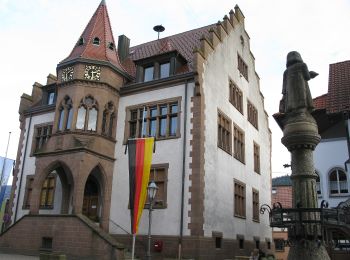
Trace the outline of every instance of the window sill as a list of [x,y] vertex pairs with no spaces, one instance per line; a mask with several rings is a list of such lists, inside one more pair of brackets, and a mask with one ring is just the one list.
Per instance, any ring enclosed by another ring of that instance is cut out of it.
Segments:
[[254,221],[252,222],[259,223],[260,223],[260,220],[255,219],[251,219]]
[[225,152],[231,156],[232,156],[232,152],[230,151],[225,150],[225,149],[220,146],[217,147],[221,149],[221,150]]
[[242,219],[246,219],[246,216],[243,216],[235,214],[234,217]]
[[234,156],[235,159],[245,165],[245,161],[243,160],[241,160]]
[[335,194],[329,194],[329,197],[345,197],[349,196],[349,193],[339,193]]
[[[163,141],[177,139],[181,138],[181,135],[175,135],[177,136],[161,137],[156,138],[154,137],[155,142],[159,141]],[[136,137],[132,138],[130,137],[127,139],[123,141],[123,145],[126,145],[129,138],[130,139],[146,138],[150,138],[154,136],[146,136],[144,137]]]

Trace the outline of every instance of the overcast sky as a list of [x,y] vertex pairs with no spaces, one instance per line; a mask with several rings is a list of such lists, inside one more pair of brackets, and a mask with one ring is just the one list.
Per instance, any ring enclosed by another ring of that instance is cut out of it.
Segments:
[[[152,29],[154,25],[161,24],[166,28],[161,37],[171,35],[217,22],[223,18],[238,3],[245,16],[246,29],[251,38],[250,45],[256,60],[256,70],[261,79],[261,90],[265,98],[265,107],[269,115],[269,121],[273,136],[272,167],[273,177],[289,173],[290,169],[284,169],[282,165],[291,161],[287,149],[279,143],[282,133],[271,115],[278,111],[286,54],[292,50],[299,51],[310,69],[320,73],[318,77],[309,82],[313,98],[327,92],[329,64],[350,59],[350,0],[335,0],[331,1],[321,0],[242,0],[232,1],[179,0],[175,1],[159,0],[106,0],[115,40],[120,34],[124,34],[131,39],[131,46],[156,39],[157,35]],[[56,65],[68,55],[99,4],[101,0],[0,0],[0,76],[1,80],[0,107],[1,126],[0,131],[0,155],[4,157],[9,132],[12,132],[8,156],[14,160],[16,157],[19,135],[18,107],[21,93],[31,94],[32,85],[36,81],[45,85],[48,73],[56,74]]]

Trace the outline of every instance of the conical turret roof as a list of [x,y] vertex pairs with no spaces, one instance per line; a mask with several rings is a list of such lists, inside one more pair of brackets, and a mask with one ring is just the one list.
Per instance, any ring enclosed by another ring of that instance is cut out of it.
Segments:
[[120,62],[117,52],[116,46],[112,32],[111,26],[108,13],[106,4],[104,0],[102,0],[94,14],[87,25],[75,46],[68,57],[61,62],[65,62],[79,58],[83,58],[93,60],[104,61],[109,62],[115,66],[123,71],[125,71],[123,67]]

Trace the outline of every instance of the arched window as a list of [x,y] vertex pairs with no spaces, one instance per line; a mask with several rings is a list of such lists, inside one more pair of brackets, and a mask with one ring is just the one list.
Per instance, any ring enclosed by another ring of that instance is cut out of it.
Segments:
[[93,97],[89,96],[87,96],[81,100],[79,110],[78,108],[78,113],[76,125],[76,129],[86,130],[91,131],[96,131],[97,126],[98,106],[97,102],[96,101]]
[[317,173],[316,183],[316,187],[317,195],[321,195],[322,194],[321,190],[320,177],[318,171],[315,171],[316,175]]
[[66,96],[62,101],[60,106],[58,110],[59,110],[58,128],[58,131],[70,130],[71,128],[72,118],[73,114],[72,105],[72,100],[69,98],[71,97]]
[[100,39],[97,37],[96,36],[93,40],[93,44],[96,45],[100,45]]
[[105,109],[103,113],[102,128],[102,134],[109,136],[112,136],[113,132],[113,127],[115,115],[115,108],[113,102],[112,103],[111,101],[106,104]]
[[329,175],[329,185],[330,193],[331,195],[342,194],[347,194],[348,192],[348,186],[346,173],[341,169],[337,168],[335,169],[333,169]]

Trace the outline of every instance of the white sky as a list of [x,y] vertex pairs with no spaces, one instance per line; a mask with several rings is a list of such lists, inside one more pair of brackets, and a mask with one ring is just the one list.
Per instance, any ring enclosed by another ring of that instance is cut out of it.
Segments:
[[[256,59],[256,70],[261,79],[261,90],[265,98],[265,107],[270,117],[269,119],[273,137],[272,166],[273,177],[289,173],[290,169],[284,169],[282,165],[290,162],[290,156],[287,150],[280,142],[282,133],[271,115],[278,111],[279,101],[281,97],[282,77],[285,66],[285,57],[290,50],[299,51],[310,69],[321,74],[309,83],[313,97],[326,93],[328,85],[328,72],[329,64],[350,59],[350,15],[350,0],[335,0],[331,1],[321,0],[238,0],[234,1],[184,0],[171,1],[161,0],[106,0],[115,40],[120,34],[124,34],[131,39],[131,46],[156,39],[157,35],[152,29],[154,25],[161,24],[167,29],[160,35],[163,37],[214,23],[223,18],[238,3],[245,16],[246,29],[251,38],[250,47]],[[0,71],[1,83],[0,104],[0,118],[3,125],[0,128],[0,155],[4,157],[9,131],[12,132],[8,156],[15,160],[19,136],[18,107],[21,93],[31,94],[32,85],[36,81],[45,85],[48,73],[56,74],[56,65],[68,55],[99,4],[101,0],[0,0]]]

